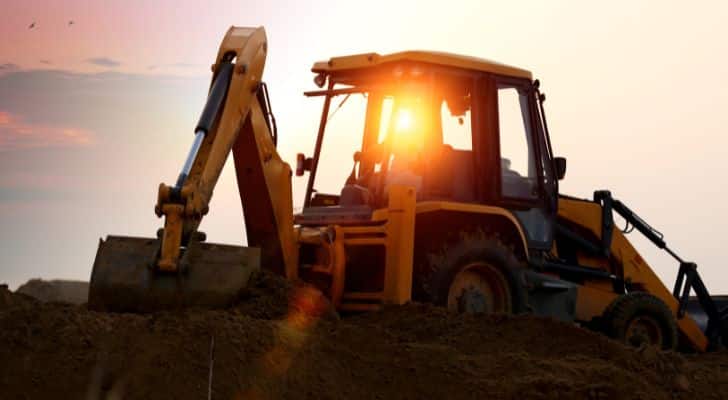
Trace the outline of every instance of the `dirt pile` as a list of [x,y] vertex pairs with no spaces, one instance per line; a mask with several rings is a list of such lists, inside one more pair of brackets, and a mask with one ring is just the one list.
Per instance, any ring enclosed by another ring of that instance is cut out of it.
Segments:
[[32,279],[19,287],[16,292],[24,294],[45,302],[60,302],[74,304],[82,304],[86,302],[88,297],[88,290],[89,286],[88,282],[65,280],[52,280]]
[[[312,399],[375,398],[618,399],[719,399],[728,396],[728,354],[682,355],[645,349],[633,350],[588,331],[551,320],[528,317],[483,316],[458,316],[424,304],[387,308],[380,312],[337,319],[317,291],[268,276],[258,276],[245,301],[234,309],[218,311],[193,310],[142,315],[94,313],[78,306],[42,302],[0,288],[0,394],[7,399],[59,397],[70,398],[154,398],[205,399],[208,391],[210,364],[213,372],[212,385],[213,399],[308,398]],[[211,339],[214,338],[214,363],[210,358]]]

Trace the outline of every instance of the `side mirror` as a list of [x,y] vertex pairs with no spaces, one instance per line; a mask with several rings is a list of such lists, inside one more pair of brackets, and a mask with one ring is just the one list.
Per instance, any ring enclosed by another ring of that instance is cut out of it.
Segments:
[[296,164],[296,173],[295,171],[296,176],[303,176],[305,171],[310,171],[312,167],[313,162],[312,158],[306,156],[302,153],[298,153],[296,157],[297,161]]
[[567,162],[566,158],[562,157],[555,157],[554,160],[554,164],[556,169],[555,173],[558,180],[562,180],[564,178],[566,171],[567,166]]
[[322,73],[318,73],[314,78],[314,82],[317,86],[317,87],[321,88],[325,85],[327,77],[326,74]]

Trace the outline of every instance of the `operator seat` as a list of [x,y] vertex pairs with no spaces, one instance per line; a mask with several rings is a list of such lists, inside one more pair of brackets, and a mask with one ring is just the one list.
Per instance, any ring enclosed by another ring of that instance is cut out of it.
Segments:
[[432,160],[428,164],[423,181],[423,189],[420,198],[424,200],[435,200],[469,202],[476,202],[475,190],[474,163],[473,152],[469,150],[463,150],[453,149],[451,145],[443,144],[438,151],[433,151]]

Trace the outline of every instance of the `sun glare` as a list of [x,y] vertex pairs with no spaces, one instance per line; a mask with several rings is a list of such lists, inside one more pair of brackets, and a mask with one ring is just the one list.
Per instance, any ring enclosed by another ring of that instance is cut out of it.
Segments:
[[406,109],[400,109],[397,114],[396,127],[397,132],[407,132],[411,130],[413,121],[412,120],[412,114],[410,110]]

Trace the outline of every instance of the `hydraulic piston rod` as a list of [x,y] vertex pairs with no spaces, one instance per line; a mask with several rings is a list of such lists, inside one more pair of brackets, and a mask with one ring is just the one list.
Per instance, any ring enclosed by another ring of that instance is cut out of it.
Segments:
[[187,157],[180,173],[176,182],[175,186],[175,190],[180,190],[184,183],[191,170],[200,148],[204,140],[206,135],[206,131],[200,129],[195,132],[195,136]]
[[217,118],[222,105],[226,96],[231,79],[234,65],[230,60],[232,56],[226,56],[226,61],[220,62],[218,73],[214,80],[207,100],[195,130],[195,137],[187,157],[174,187],[175,191],[180,191],[184,183],[191,170],[198,153],[207,134],[211,129]]

